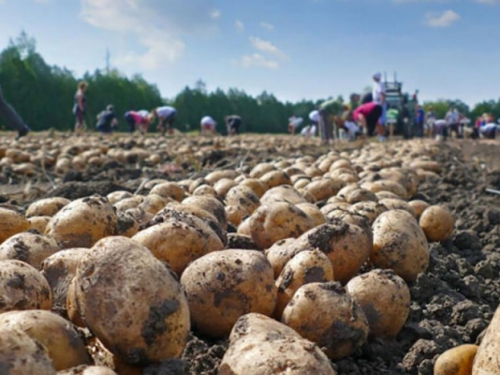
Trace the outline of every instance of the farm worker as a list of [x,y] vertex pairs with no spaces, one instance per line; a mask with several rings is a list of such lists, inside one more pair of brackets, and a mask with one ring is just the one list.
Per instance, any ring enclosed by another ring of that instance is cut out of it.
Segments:
[[448,124],[447,120],[443,119],[440,119],[435,121],[434,126],[437,137],[441,137],[442,139],[446,139],[448,134]]
[[322,103],[319,107],[319,113],[320,117],[319,126],[321,137],[321,143],[329,143],[332,141],[333,133],[333,118],[341,113],[342,109],[342,105],[339,101],[334,99],[330,99]]
[[4,98],[2,90],[0,85],[0,115],[6,122],[7,126],[18,132],[17,140],[24,136],[30,131],[29,127],[25,124],[19,115],[9,103]]
[[201,127],[201,133],[204,134],[215,134],[216,132],[216,128],[217,122],[210,116],[206,116],[202,118],[200,123]]
[[392,138],[394,134],[394,126],[397,122],[398,121],[399,113],[398,109],[391,107],[387,109],[387,123],[389,130],[389,137]]
[[363,133],[361,128],[356,123],[354,119],[354,116],[352,111],[351,111],[345,115],[345,117],[342,128],[347,132],[350,141],[354,141],[357,137],[362,135]]
[[88,82],[83,81],[78,84],[77,89],[74,100],[73,112],[76,117],[75,132],[82,132],[85,128],[84,117],[86,109],[86,105],[87,105],[85,97],[85,93],[88,87]]
[[99,132],[104,133],[111,133],[116,128],[117,124],[117,119],[115,114],[113,105],[108,105],[106,109],[100,113],[97,117],[97,123],[96,127]]
[[141,133],[147,133],[148,128],[149,124],[149,112],[144,110],[139,111],[129,111],[125,113],[125,119],[129,126],[129,131],[132,133],[138,128]]
[[240,116],[236,115],[225,116],[225,121],[228,133],[228,135],[232,135],[239,134],[239,129],[242,123],[242,120]]
[[303,118],[294,116],[293,116],[288,119],[289,124],[288,127],[288,132],[293,135],[295,134],[300,126],[303,122]]
[[381,82],[382,77],[381,73],[377,73],[373,75],[374,86],[372,93],[372,98],[373,102],[382,106],[383,111],[379,122],[383,125],[385,125],[386,121],[387,104],[386,101],[386,91],[385,86],[383,82]]
[[162,106],[164,107],[159,107],[151,111],[150,119],[151,123],[157,117],[159,122],[157,128],[160,132],[162,136],[168,131],[169,134],[173,134],[173,128],[172,126],[176,119],[177,111],[174,107],[168,106]]
[[488,139],[494,139],[496,138],[497,128],[497,124],[493,122],[491,122],[484,125],[480,128],[480,131],[483,136],[484,137]]
[[423,138],[424,134],[425,113],[421,105],[417,105],[416,116],[416,126],[415,133],[416,137]]
[[313,125],[308,125],[302,129],[301,134],[302,135],[307,138],[316,136],[317,126],[312,124]]
[[430,106],[427,111],[426,114],[426,120],[424,125],[425,129],[425,132],[428,137],[432,137],[434,132],[434,125],[436,121],[436,115],[432,106]]
[[353,114],[353,118],[362,128],[366,129],[368,136],[373,136],[376,127],[382,114],[382,106],[374,102],[370,102],[372,103],[367,103],[360,106],[355,110]]
[[314,110],[309,113],[309,119],[313,125],[318,126],[318,125],[320,121],[320,115],[318,110]]
[[461,136],[459,130],[460,115],[457,109],[453,106],[449,108],[451,109],[446,113],[445,119],[447,122],[448,127],[450,128],[450,132],[456,132],[458,138],[462,137]]

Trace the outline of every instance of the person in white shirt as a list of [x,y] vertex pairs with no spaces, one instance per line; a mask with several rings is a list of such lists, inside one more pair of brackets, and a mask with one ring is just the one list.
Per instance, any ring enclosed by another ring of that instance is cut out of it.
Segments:
[[288,119],[289,123],[288,128],[288,132],[293,135],[295,134],[300,126],[303,122],[303,119],[300,117],[293,116]]
[[305,137],[307,138],[316,136],[317,126],[315,125],[307,125],[302,129],[300,134]]
[[386,94],[385,84],[381,81],[382,77],[382,73],[377,73],[373,75],[374,85],[372,93],[373,101],[374,102],[382,106],[382,114],[379,121],[382,125],[386,125],[386,115],[387,111]]
[[455,131],[457,138],[461,138],[461,135],[459,130],[460,124],[460,114],[456,108],[455,107],[451,107],[449,111],[447,113],[445,119],[450,130],[450,133]]
[[162,136],[168,131],[169,134],[173,134],[173,128],[172,126],[176,119],[177,111],[175,108],[168,106],[163,106],[152,110],[150,115],[151,119],[151,123],[157,117],[159,122],[157,128],[160,132]]
[[204,134],[215,134],[216,132],[216,127],[217,123],[213,118],[209,116],[206,116],[201,119],[201,133]]

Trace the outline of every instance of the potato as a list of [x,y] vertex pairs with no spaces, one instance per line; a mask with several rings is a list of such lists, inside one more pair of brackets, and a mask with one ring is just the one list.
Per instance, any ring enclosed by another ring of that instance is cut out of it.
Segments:
[[165,182],[154,186],[151,190],[149,194],[155,194],[159,195],[164,198],[170,198],[179,202],[181,202],[185,197],[185,192],[183,188],[178,184],[174,182]]
[[429,241],[434,242],[444,241],[451,236],[454,228],[454,219],[450,211],[445,207],[435,205],[437,206],[431,206],[424,210],[420,218],[420,225]]
[[267,185],[266,187],[260,180],[253,178],[245,178],[241,183],[240,181],[239,186],[245,186],[250,187],[259,198],[263,196],[267,189]]
[[336,221],[330,224],[325,224],[314,228],[300,236],[292,245],[296,252],[308,249],[313,249],[317,248],[326,254],[332,263],[335,280],[345,283],[357,274],[362,265],[368,260],[372,246],[372,242],[370,237],[365,230],[358,226],[339,221]]
[[144,184],[144,188],[150,190],[154,188],[155,186],[160,184],[170,182],[164,179],[153,179],[148,181]]
[[53,305],[52,310],[57,312],[66,317],[66,307],[69,285],[76,273],[76,268],[80,260],[89,249],[83,248],[74,248],[61,251],[54,254],[45,259],[41,264],[41,273],[48,282],[53,295]]
[[403,210],[393,210],[383,213],[377,218],[373,224],[373,249],[370,256],[370,260],[375,267],[385,269],[393,269],[398,276],[402,277],[405,281],[410,282],[414,281],[420,273],[424,272],[427,268],[429,263],[429,253],[427,240],[423,231],[416,220],[413,215]]
[[139,195],[136,195],[131,197],[122,199],[114,204],[113,207],[115,207],[117,211],[125,211],[131,209],[136,208],[144,201],[144,197]]
[[12,210],[0,208],[0,244],[4,242],[8,238],[18,233],[24,232],[30,228],[30,224],[28,220],[22,215]]
[[209,184],[214,185],[218,181],[224,178],[226,178],[234,180],[238,175],[237,171],[231,170],[218,170],[220,171],[215,171],[208,174],[205,178],[205,179]]
[[76,302],[84,321],[90,330],[108,349],[127,363],[141,365],[173,358],[180,356],[184,348],[190,328],[189,319],[189,311],[186,299],[177,282],[165,265],[156,259],[147,248],[125,237],[117,237],[101,239],[79,262],[75,279]]
[[201,186],[200,186],[193,191],[192,196],[210,196],[217,197],[217,195],[218,195],[216,191],[212,186],[208,185],[203,185]]
[[388,210],[385,206],[379,203],[372,201],[365,201],[363,202],[359,202],[354,204],[350,207],[350,211],[366,217],[370,225],[374,222],[379,215]]
[[49,284],[45,278],[34,268],[26,263],[16,260],[0,260],[0,312],[16,310],[22,310],[37,309],[50,310],[52,306],[52,296]]
[[238,227],[244,219],[250,216],[250,212],[245,209],[244,207],[238,205],[236,206],[227,205],[226,207],[225,205],[226,216],[229,223],[236,227]]
[[359,202],[376,202],[378,201],[378,197],[372,192],[365,189],[359,188],[360,189],[355,189],[346,194],[345,199],[348,203],[355,204]]
[[386,339],[395,337],[403,327],[409,314],[411,300],[410,291],[404,280],[398,276],[391,270],[383,270],[377,269],[351,279],[346,286],[347,292],[353,300],[361,306],[368,320],[370,335]]
[[190,226],[182,222],[168,222],[155,225],[136,234],[131,239],[148,248],[153,254],[157,258],[168,263],[172,270],[179,275],[182,273],[189,263],[211,252],[224,249],[224,245],[217,235],[213,231],[207,232],[201,232],[196,227]]
[[323,224],[327,222],[325,217],[318,208],[317,206],[311,203],[300,203],[296,205],[296,206],[313,219],[314,225],[314,226],[318,226]]
[[40,268],[40,263],[45,259],[56,252],[60,251],[60,246],[54,239],[40,235],[31,233],[20,233],[9,238],[0,245],[0,260],[15,259],[22,261],[38,269]]
[[240,206],[244,209],[251,214],[259,207],[260,203],[259,197],[257,195],[250,187],[238,185],[230,189],[225,196],[227,205],[232,206]]
[[365,314],[359,305],[351,299],[338,282],[329,282],[327,283],[309,283],[299,288],[283,312],[281,321],[296,331],[303,337],[314,342],[323,349],[329,358],[338,359],[348,356],[364,344],[368,336],[368,324]]
[[210,197],[192,196],[185,199],[182,203],[185,205],[189,205],[196,206],[212,214],[217,219],[221,226],[223,230],[227,230],[227,220],[225,212],[224,206],[216,197]]
[[424,201],[420,200],[413,200],[407,203],[413,208],[415,214],[415,218],[418,220],[425,209],[427,209],[430,205],[430,204]]
[[434,375],[471,375],[472,373],[474,359],[478,349],[478,345],[464,344],[446,351],[439,356],[434,365]]
[[389,210],[404,210],[410,213],[411,215],[415,217],[415,212],[412,206],[408,204],[409,203],[403,200],[399,199],[384,198],[386,199],[382,199],[378,202],[383,205]]
[[314,282],[325,282],[334,280],[334,274],[332,264],[330,260],[325,254],[315,248],[314,250],[307,250],[300,252],[291,259],[284,267],[275,284],[278,289],[276,306],[273,315],[273,317],[279,320],[282,314],[284,309],[297,290],[303,285]]
[[244,218],[238,226],[237,231],[238,234],[241,235],[245,235],[251,237],[250,222],[250,217],[246,217],[248,218]]
[[28,208],[26,212],[26,217],[29,218],[35,216],[47,216],[52,217],[65,206],[70,203],[70,200],[60,197],[54,197],[52,198],[47,198],[38,200],[31,204]]
[[58,372],[57,375],[117,375],[116,372],[107,367],[103,366],[88,366],[82,365],[69,370],[61,371]]
[[441,169],[441,165],[438,162],[426,160],[416,160],[411,163],[410,163],[409,167],[414,170],[423,169],[421,170],[437,173],[441,173],[442,167]]
[[30,225],[30,229],[32,230],[36,230],[38,233],[43,234],[45,231],[47,225],[51,218],[52,217],[46,216],[34,216],[30,218],[29,217],[28,221]]
[[24,332],[31,338],[41,343],[46,349],[54,367],[57,371],[71,368],[83,364],[90,364],[91,360],[87,352],[84,344],[80,337],[69,322],[54,313],[42,310],[32,310],[28,311],[13,311],[0,314],[0,327],[4,327],[18,329]]
[[284,185],[286,186],[279,186],[268,190],[262,197],[260,201],[262,205],[272,204],[274,202],[286,202],[294,204],[307,203],[303,196],[294,188],[290,186]]
[[20,330],[6,327],[0,327],[0,368],[3,374],[10,375],[26,375],[30,374],[43,375],[56,375],[56,372],[48,355],[45,347],[38,342],[30,338],[27,334]]
[[[76,298],[76,281],[74,277],[70,281],[67,292],[66,309],[67,314],[70,321],[75,325],[83,328],[87,327],[80,313]],[[76,276],[76,270],[75,273]]]
[[380,191],[375,194],[379,200],[379,202],[383,199],[391,199],[404,200],[404,199],[397,195],[391,192],[387,191]]
[[181,277],[181,284],[187,296],[193,325],[203,334],[215,338],[226,337],[239,317],[250,312],[257,312],[269,316],[273,313],[276,301],[276,288],[274,284],[273,271],[269,262],[261,252],[249,250],[230,250],[212,252],[196,260],[187,267]]
[[115,191],[107,195],[106,197],[110,203],[114,205],[116,203],[124,199],[133,197],[134,196],[131,192],[122,190],[120,191]]
[[228,191],[235,186],[236,186],[236,182],[232,179],[226,178],[222,178],[215,183],[213,187],[219,197],[225,197]]
[[269,163],[260,163],[255,166],[250,173],[250,177],[253,178],[258,179],[263,176],[267,173],[276,170],[276,168],[273,164]]
[[337,373],[332,368],[326,355],[315,345],[311,342],[302,338],[298,333],[283,324],[257,313],[250,313],[239,318],[231,332],[229,346],[219,367],[219,375],[250,375],[285,374],[294,375],[309,374],[334,375]]
[[284,202],[277,202],[270,205],[265,205],[258,208],[249,218],[250,233],[255,243],[262,249],[268,248],[278,241],[282,239],[293,237],[298,237],[303,233],[314,227],[314,221],[306,214],[301,210],[292,204]]
[[113,208],[106,198],[94,194],[93,196],[76,200],[70,203],[55,215],[48,224],[46,230],[45,234],[54,238],[60,244],[62,248],[83,247],[91,247],[100,239],[114,234],[117,221],[117,216]]
[[265,251],[266,256],[273,268],[274,276],[275,279],[278,278],[286,264],[296,255],[297,251],[293,245],[297,240],[294,238],[288,238],[275,242],[270,248]]
[[138,220],[128,211],[121,211],[117,213],[117,221],[115,229],[115,235],[125,236],[129,238],[136,234],[139,230],[140,224]]
[[[499,373],[500,369],[500,358],[498,355],[498,350],[500,342],[500,332],[499,328],[500,318],[500,306],[496,311],[492,319],[480,344],[475,357],[472,370],[472,375],[495,375]],[[466,355],[466,353],[462,353],[462,355]]]
[[271,171],[267,173],[260,177],[260,181],[266,186],[270,189],[271,188],[276,187],[282,185],[290,185],[292,184],[289,176],[284,172],[280,170],[276,171]]

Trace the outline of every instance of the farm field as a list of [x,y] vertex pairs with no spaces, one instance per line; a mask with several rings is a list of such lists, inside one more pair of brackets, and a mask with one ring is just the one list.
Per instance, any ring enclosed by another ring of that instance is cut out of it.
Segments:
[[[52,133],[34,134],[16,141],[11,134],[0,134],[0,268],[22,267],[11,259],[30,264],[29,279],[33,286],[11,287],[16,271],[0,273],[0,287],[4,292],[0,311],[48,310],[74,325],[63,334],[78,342],[65,354],[63,340],[45,353],[30,353],[28,341],[17,356],[30,359],[19,367],[35,364],[41,373],[82,374],[194,374],[222,374],[283,373],[287,368],[294,374],[433,374],[436,360],[443,352],[464,344],[480,344],[500,302],[500,195],[485,192],[486,188],[500,190],[500,150],[496,141],[451,140],[440,143],[430,140],[342,143],[335,147],[318,146],[317,140],[281,135],[248,135],[210,138],[192,135],[172,138],[117,134],[109,137]],[[366,290],[356,293],[353,279],[362,280],[359,275],[374,276],[377,297],[388,295],[384,303],[368,299]],[[0,318],[0,325],[19,324],[34,317],[13,318]],[[54,327],[47,316],[40,315],[37,324]],[[89,368],[92,364],[109,368]]]

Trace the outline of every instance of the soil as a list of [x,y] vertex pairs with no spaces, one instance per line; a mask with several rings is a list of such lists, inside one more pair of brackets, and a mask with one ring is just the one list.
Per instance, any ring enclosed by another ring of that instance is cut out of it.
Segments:
[[[451,238],[442,243],[430,244],[430,266],[410,287],[412,298],[410,315],[404,327],[394,340],[372,339],[353,355],[332,364],[339,374],[409,374],[432,375],[434,363],[438,356],[446,350],[461,344],[479,342],[500,301],[500,195],[485,192],[486,187],[500,190],[500,148],[498,143],[487,141],[463,141],[455,140],[443,143],[437,160],[442,163],[443,171],[438,181],[422,183],[415,199],[423,199],[431,203],[444,205],[452,211],[456,220],[455,230]],[[49,196],[63,196],[73,200],[96,192],[104,195],[116,190],[136,191],[144,177],[157,178],[156,172],[147,176],[136,170],[118,164],[95,170],[88,170],[82,173],[64,176],[63,183],[60,188],[50,191]],[[228,346],[226,341],[212,341],[193,331],[181,359],[154,365],[144,369],[144,374],[217,374],[218,366]],[[240,164],[243,153],[226,155],[220,150],[215,150],[204,157],[201,164],[233,167]],[[229,238],[229,244],[243,248],[253,247],[250,239],[232,234]],[[287,154],[296,156],[303,152],[314,153],[315,157],[323,150],[317,149],[293,150]],[[258,157],[249,152],[243,157],[247,162]],[[189,178],[203,177],[204,172],[194,171]],[[269,160],[274,154],[277,150],[269,150]],[[8,178],[5,174],[0,180]]]

